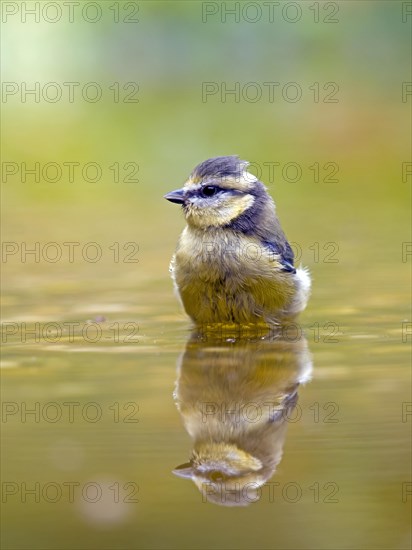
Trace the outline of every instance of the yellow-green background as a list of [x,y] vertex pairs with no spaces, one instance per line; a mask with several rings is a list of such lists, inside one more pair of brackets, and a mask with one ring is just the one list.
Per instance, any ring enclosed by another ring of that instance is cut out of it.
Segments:
[[[266,7],[259,22],[222,20],[218,14],[202,22],[202,1],[138,1],[138,23],[114,23],[111,2],[100,2],[103,18],[92,24],[79,17],[54,23],[21,20],[22,4],[33,8],[34,2],[15,2],[19,12],[2,23],[2,78],[5,83],[97,82],[105,89],[101,102],[84,102],[77,91],[75,102],[22,101],[19,95],[2,99],[2,163],[98,162],[105,176],[99,181],[22,182],[19,174],[2,182],[2,241],[18,243],[98,242],[103,249],[103,259],[93,265],[76,256],[75,262],[22,261],[18,254],[3,261],[3,322],[21,324],[74,321],[83,323],[100,315],[123,326],[130,321],[139,326],[138,343],[88,342],[22,342],[19,334],[7,340],[3,349],[2,391],[5,402],[96,402],[105,406],[132,401],[139,404],[139,424],[114,423],[108,415],[100,423],[21,423],[17,417],[4,422],[3,480],[29,483],[103,479],[137,482],[140,501],[114,524],[96,523],[75,504],[20,502],[18,495],[3,504],[3,548],[410,548],[410,502],[402,503],[402,483],[410,481],[410,421],[402,423],[402,403],[410,401],[410,341],[403,342],[402,323],[410,322],[410,256],[402,260],[402,243],[410,241],[410,177],[402,181],[402,163],[410,162],[411,96],[402,99],[402,82],[411,81],[411,19],[402,22],[403,1],[338,1],[337,24],[321,21],[331,8],[319,2],[321,22],[313,22],[313,2],[298,2],[303,17],[294,24],[281,17],[284,1],[275,10],[275,22],[269,22]],[[193,483],[172,476],[171,469],[189,457],[191,445],[173,402],[176,360],[188,337],[190,326],[174,297],[167,267],[183,222],[179,209],[162,199],[164,193],[181,185],[192,168],[205,158],[232,153],[262,166],[264,162],[299,163],[304,173],[295,184],[278,177],[270,183],[265,169],[261,176],[276,201],[281,222],[290,240],[302,249],[302,261],[313,275],[313,296],[302,319],[314,360],[314,380],[300,391],[301,406],[307,410],[314,403],[338,402],[341,413],[338,424],[300,422],[289,427],[283,458],[275,479],[284,484],[295,480],[303,487],[332,480],[341,486],[338,504],[295,503],[262,501],[244,509],[227,509],[203,502]],[[272,104],[265,93],[257,103],[214,97],[202,102],[202,83],[298,82],[304,94],[296,104],[283,100],[278,90]],[[114,103],[108,86],[132,81],[139,83],[138,103]],[[134,241],[139,244],[138,263],[115,263],[109,245]],[[113,182],[110,164],[132,162],[139,164],[138,183]],[[335,162],[339,166],[338,183],[314,182],[309,165]],[[338,103],[313,102],[312,83],[338,83]],[[310,326],[331,322],[339,326],[338,343],[315,342]],[[332,242],[338,245],[337,263],[316,261],[311,247]],[[236,7],[234,2],[217,3],[219,10]]]

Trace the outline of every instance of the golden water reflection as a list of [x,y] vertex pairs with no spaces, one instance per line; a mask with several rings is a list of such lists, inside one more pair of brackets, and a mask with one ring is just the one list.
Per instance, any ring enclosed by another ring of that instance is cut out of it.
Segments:
[[288,420],[292,418],[297,403],[299,386],[311,378],[312,362],[306,338],[302,337],[293,342],[272,334],[270,338],[253,341],[249,339],[235,339],[223,340],[209,335],[206,339],[193,332],[187,343],[185,351],[178,361],[178,376],[176,384],[175,399],[185,427],[193,441],[193,448],[189,462],[179,465],[173,472],[176,476],[191,479],[202,494],[203,499],[223,506],[246,506],[259,500],[262,486],[271,478],[281,460],[286,436]]

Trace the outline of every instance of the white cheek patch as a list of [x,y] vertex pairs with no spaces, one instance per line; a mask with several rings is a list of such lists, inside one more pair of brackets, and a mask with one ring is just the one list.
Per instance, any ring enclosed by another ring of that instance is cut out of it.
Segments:
[[185,213],[186,219],[191,221],[192,224],[199,227],[217,227],[228,224],[253,205],[255,198],[249,194],[231,201],[223,200],[210,207],[206,207],[201,203],[196,202],[200,199],[195,199]]
[[225,225],[229,223],[240,215],[252,206],[254,202],[254,197],[250,195],[246,195],[236,200],[232,203],[224,206],[219,211],[217,217],[218,221],[217,225]]

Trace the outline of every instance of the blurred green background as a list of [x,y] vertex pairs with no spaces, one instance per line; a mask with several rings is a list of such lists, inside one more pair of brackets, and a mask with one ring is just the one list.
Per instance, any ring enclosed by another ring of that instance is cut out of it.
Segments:
[[[410,2],[385,1],[299,2],[216,2],[151,0],[134,2],[2,2],[2,213],[3,323],[14,323],[17,333],[3,337],[3,401],[16,403],[55,402],[139,403],[139,424],[114,424],[111,415],[97,424],[83,422],[21,422],[18,414],[4,420],[3,480],[21,483],[103,480],[134,481],[140,486],[139,503],[125,513],[91,512],[69,503],[21,502],[20,494],[5,500],[2,535],[4,548],[410,548],[410,501],[402,502],[402,484],[410,480],[410,420],[402,422],[402,403],[410,402],[409,327],[410,248],[410,202],[411,94],[411,27]],[[313,296],[302,319],[314,359],[314,380],[302,390],[302,407],[336,401],[342,413],[339,424],[298,423],[289,427],[284,457],[275,479],[298,482],[304,487],[333,480],[342,488],[339,505],[261,501],[245,509],[224,509],[203,502],[195,487],[169,473],[189,456],[191,445],[172,400],[176,360],[189,334],[189,323],[173,295],[167,267],[184,222],[179,210],[162,198],[165,193],[180,186],[195,165],[208,157],[235,153],[250,161],[276,201],[280,220],[301,261],[313,274]],[[124,336],[127,322],[139,328],[137,342],[63,340],[22,341],[22,324],[80,322],[104,317],[104,335],[110,335],[110,323],[118,322]],[[103,251],[99,262],[85,261],[80,251],[92,241]],[[43,247],[53,241],[64,253],[59,261],[46,261]],[[329,321],[338,327],[338,343],[325,342]],[[80,243],[71,262],[63,242]],[[39,256],[21,254],[25,246],[32,249],[38,242]],[[39,170],[38,182],[32,173],[22,177],[25,168]],[[279,82],[270,98],[267,82]],[[101,99],[91,102],[95,88],[101,91]],[[238,90],[238,96],[221,92],[225,88]],[[217,93],[205,96],[205,83]],[[67,82],[75,83],[70,100]],[[125,262],[127,252],[139,261]],[[316,323],[324,336],[315,338]],[[81,169],[94,162],[85,176]],[[54,102],[54,89],[63,96]],[[69,179],[69,163],[76,172]],[[294,102],[294,89],[302,95]],[[93,180],[96,164],[100,177]]]

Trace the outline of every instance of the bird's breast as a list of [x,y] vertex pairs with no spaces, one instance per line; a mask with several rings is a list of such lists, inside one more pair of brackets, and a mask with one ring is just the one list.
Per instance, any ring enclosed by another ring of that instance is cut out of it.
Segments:
[[208,322],[232,321],[237,322],[252,322],[275,311],[284,309],[292,298],[295,289],[292,275],[283,271],[278,256],[267,248],[256,239],[227,230],[199,231],[187,227],[181,235],[173,263],[173,276],[187,313],[193,318]]
[[221,280],[227,278],[236,277],[240,280],[251,277],[256,278],[260,276],[272,278],[278,274],[282,274],[278,256],[255,238],[242,235],[229,230],[200,231],[187,228],[182,233],[176,253],[176,262],[179,267],[185,268],[193,274],[198,276],[203,273],[206,278],[211,281],[215,279]]

